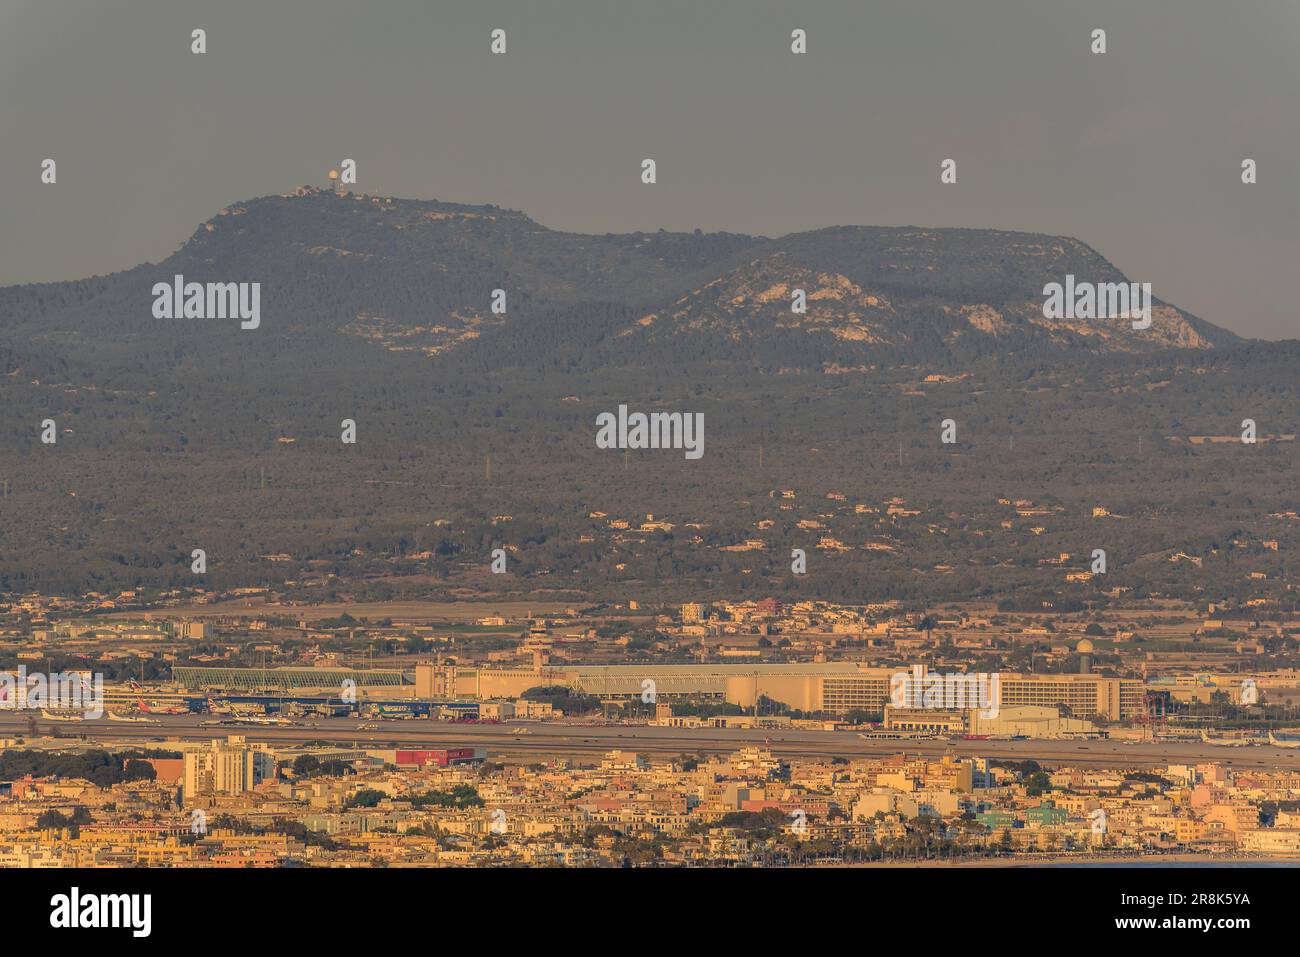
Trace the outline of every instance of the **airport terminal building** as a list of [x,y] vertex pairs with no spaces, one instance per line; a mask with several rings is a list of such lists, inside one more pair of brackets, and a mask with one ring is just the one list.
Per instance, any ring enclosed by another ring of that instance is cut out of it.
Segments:
[[[537,669],[494,669],[423,665],[416,667],[415,692],[418,698],[514,698],[537,686],[560,686],[605,700],[636,700],[652,688],[657,700],[718,700],[751,709],[764,697],[800,711],[845,714],[853,711],[882,712],[890,700],[891,681],[900,669],[867,667],[854,662],[788,664],[704,664],[541,667]],[[1113,678],[1091,674],[999,674],[997,706],[1002,707],[1050,707],[1075,718],[1117,721],[1135,719],[1144,711],[1144,685],[1141,680]]]
[[[714,664],[547,666],[524,668],[493,668],[430,664],[416,664],[414,671],[299,668],[176,667],[174,678],[187,691],[215,694],[319,693],[336,698],[344,681],[351,682],[360,699],[460,702],[518,699],[526,690],[539,687],[561,687],[609,702],[640,700],[650,690],[658,702],[715,700],[751,709],[765,699],[802,712],[845,715],[856,711],[879,714],[890,701],[891,683],[902,669],[870,667],[853,661],[782,664]],[[1141,680],[1113,678],[1094,674],[1000,674],[995,685],[997,708],[1031,707],[1056,709],[1063,716],[1089,720],[1122,721],[1139,717],[1144,712],[1145,686]]]

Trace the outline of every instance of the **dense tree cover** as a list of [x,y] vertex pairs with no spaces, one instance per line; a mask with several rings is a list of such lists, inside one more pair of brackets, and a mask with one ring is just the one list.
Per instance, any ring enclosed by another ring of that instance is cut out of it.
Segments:
[[124,766],[124,781],[146,780],[151,781],[156,780],[157,773],[153,765],[143,760],[137,759],[128,759]]
[[[1297,522],[1269,517],[1293,508],[1297,443],[1190,445],[1188,435],[1239,434],[1242,418],[1255,418],[1262,434],[1295,433],[1300,343],[1245,343],[1188,315],[1182,318],[1216,349],[1154,348],[1132,338],[1051,331],[1032,320],[1043,284],[1065,274],[1118,282],[1113,266],[1075,240],[982,230],[832,229],[774,239],[703,233],[581,236],[546,230],[517,212],[444,203],[315,197],[259,199],[211,220],[167,262],[97,279],[0,289],[0,477],[9,484],[0,512],[0,592],[63,592],[192,586],[191,549],[207,550],[206,588],[275,584],[291,599],[457,597],[485,591],[554,597],[812,597],[843,601],[998,597],[1008,610],[1083,607],[1114,586],[1133,598],[1158,594],[1244,600],[1265,591],[1294,606],[1298,596],[1277,587],[1300,540]],[[730,311],[715,289],[759,291],[783,275],[842,275],[881,300],[878,342],[787,323],[783,302]],[[228,320],[154,320],[150,286],[178,272],[195,281],[262,281],[262,327],[247,333]],[[619,406],[705,415],[705,456],[595,448],[594,416]],[[1066,552],[1083,569],[1093,548],[1107,549],[1108,575],[1070,585],[1046,560]],[[975,303],[999,310],[1008,328],[985,336],[960,311]],[[999,497],[1058,509],[1039,521],[1021,519]],[[492,548],[510,546],[508,574],[486,573]],[[881,504],[897,495],[920,515],[887,516]],[[793,547],[809,551],[808,575],[789,573]],[[647,513],[674,524],[666,531],[634,532]],[[769,545],[761,552],[720,551],[758,535]],[[491,289],[508,290],[507,315],[489,312]],[[939,422],[957,421],[957,444],[939,443]],[[54,418],[59,442],[41,444],[39,422]],[[343,418],[357,421],[357,445],[339,441]],[[824,533],[849,545],[848,552],[816,550]],[[797,524],[829,513],[823,534]],[[797,490],[796,508],[782,511],[781,489]],[[629,520],[631,531],[615,534],[607,519]],[[1138,351],[1106,353],[1102,341]]]
[[[458,784],[448,791],[432,790],[418,794],[402,796],[399,800],[408,802],[417,807],[436,807],[462,809],[485,806],[474,785]],[[391,797],[386,793],[372,789],[364,789],[359,791],[348,800],[346,806],[350,808],[374,808],[382,801]]]
[[381,801],[390,797],[385,792],[373,789],[362,789],[346,801],[345,808],[375,808]]
[[12,780],[28,776],[86,780],[101,787],[106,787],[126,781],[154,778],[153,768],[144,762],[143,758],[179,758],[180,752],[160,751],[114,753],[100,750],[65,752],[6,749],[0,756],[0,780]]
[[484,806],[485,802],[479,795],[476,788],[467,784],[458,784],[449,791],[430,790],[421,794],[404,797],[416,807],[437,807],[461,809]]
[[36,824],[37,829],[70,829],[75,837],[78,833],[80,825],[91,823],[91,816],[88,809],[83,806],[78,806],[73,809],[71,814],[66,814],[56,809],[51,809],[43,812],[37,817]]
[[[256,823],[231,815],[223,814],[217,816],[211,821],[209,830],[229,830],[236,834],[247,835],[283,834],[293,839],[301,841],[308,846],[317,846],[327,850],[338,850],[341,846],[325,833],[312,830],[300,821],[283,818],[274,818],[271,822],[264,824]],[[193,842],[196,835],[188,834],[181,839]]]
[[533,701],[548,703],[568,715],[579,715],[601,710],[600,699],[594,696],[579,694],[564,686],[538,686],[524,690],[521,697]]

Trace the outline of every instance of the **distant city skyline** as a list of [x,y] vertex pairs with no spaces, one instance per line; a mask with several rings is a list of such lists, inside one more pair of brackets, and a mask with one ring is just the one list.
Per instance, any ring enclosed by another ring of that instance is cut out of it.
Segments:
[[[1300,154],[1300,124],[1289,96],[1297,89],[1300,10],[1283,4],[1098,3],[1085,10],[1006,0],[983,6],[921,2],[708,3],[569,0],[543,6],[508,2],[440,6],[399,0],[377,4],[137,2],[128,13],[77,2],[9,0],[0,9],[0,167],[0,284],[77,279],[164,259],[224,205],[316,182],[346,157],[357,160],[360,192],[516,207],[547,228],[590,233],[704,229],[774,236],[840,224],[1008,229],[1072,236],[1100,251],[1134,282],[1152,282],[1154,295],[1246,337],[1291,338],[1300,335],[1289,278],[1300,255],[1300,197],[1292,187]],[[940,184],[940,163],[957,160],[957,184]],[[642,185],[640,163],[656,159],[658,183]],[[1241,183],[1242,159],[1258,162],[1258,183]],[[507,53],[489,53],[489,34],[505,29]],[[808,53],[790,52],[794,28],[807,30]],[[41,162],[58,161],[58,183],[41,183]],[[1089,51],[1095,28],[1107,30],[1107,53]],[[190,34],[207,30],[207,52],[192,54]]]

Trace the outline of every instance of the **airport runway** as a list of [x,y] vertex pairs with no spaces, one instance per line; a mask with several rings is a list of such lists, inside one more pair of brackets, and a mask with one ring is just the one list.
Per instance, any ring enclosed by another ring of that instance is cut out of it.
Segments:
[[[1300,769],[1300,750],[1263,746],[1232,747],[1199,743],[1124,743],[1116,741],[956,740],[867,740],[852,731],[775,730],[630,726],[599,726],[517,721],[494,724],[457,724],[417,719],[376,722],[373,730],[358,730],[360,722],[355,718],[315,719],[298,719],[293,726],[255,725],[199,727],[200,721],[212,721],[211,715],[160,716],[158,725],[106,720],[62,722],[36,717],[37,733],[124,743],[167,739],[208,740],[234,734],[287,747],[315,741],[339,746],[436,748],[451,747],[483,747],[491,760],[536,761],[549,755],[597,757],[615,748],[655,755],[730,753],[746,746],[765,744],[782,757],[820,758],[881,756],[901,753],[938,757],[945,754],[1017,761],[1032,759],[1050,765],[1135,768],[1214,761],[1237,768]],[[19,737],[29,733],[26,713],[0,713],[0,737]]]

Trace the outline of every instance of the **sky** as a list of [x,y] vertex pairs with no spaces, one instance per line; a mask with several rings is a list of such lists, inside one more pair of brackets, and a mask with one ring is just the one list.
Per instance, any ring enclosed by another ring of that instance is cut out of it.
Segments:
[[[75,279],[161,260],[225,205],[315,182],[347,158],[356,160],[360,192],[518,208],[549,228],[594,233],[702,229],[773,235],[843,224],[1011,229],[1072,236],[1086,242],[1157,297],[1247,337],[1300,338],[1293,286],[1300,255],[1300,5],[1291,0],[1141,0],[1047,3],[1037,0],[545,0],[347,0],[0,0],[0,284]],[[657,184],[641,183],[642,159],[656,159]],[[1257,161],[1258,183],[1240,182],[1244,158]],[[807,53],[791,53],[791,30],[806,30]],[[957,183],[940,183],[941,162],[957,161]],[[490,53],[490,33],[506,30],[506,54]],[[1106,30],[1107,53],[1092,54],[1092,30]],[[45,158],[57,160],[57,183],[40,181]],[[207,33],[207,53],[190,52],[195,28]]]

